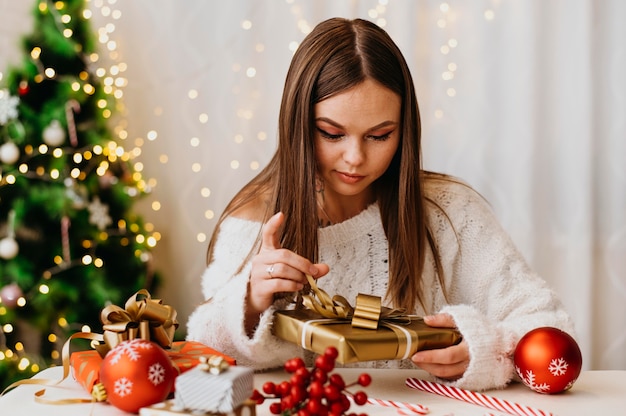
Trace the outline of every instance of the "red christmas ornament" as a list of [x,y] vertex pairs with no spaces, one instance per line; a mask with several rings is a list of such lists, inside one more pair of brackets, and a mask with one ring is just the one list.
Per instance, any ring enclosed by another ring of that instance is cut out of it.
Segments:
[[27,81],[23,80],[22,82],[21,80],[18,86],[18,94],[21,96],[27,95],[30,89],[30,88]]
[[114,406],[124,411],[137,414],[140,408],[164,401],[172,389],[175,378],[178,374],[169,357],[159,345],[153,342],[139,339],[135,339],[122,342],[108,352],[102,362],[100,370],[100,381],[106,390],[107,400]]
[[514,363],[517,373],[525,385],[535,392],[547,394],[559,393],[568,390],[578,378],[582,367],[582,355],[579,347],[575,340],[567,333],[559,329],[551,327],[541,327],[530,331],[521,338],[515,350],[514,357]]

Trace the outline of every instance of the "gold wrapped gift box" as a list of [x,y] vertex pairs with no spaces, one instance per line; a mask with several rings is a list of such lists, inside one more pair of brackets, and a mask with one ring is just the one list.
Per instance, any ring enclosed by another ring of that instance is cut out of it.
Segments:
[[341,295],[330,296],[317,286],[315,279],[307,275],[311,292],[302,296],[302,301],[292,310],[277,310],[274,315],[273,332],[275,336],[299,345],[306,349],[322,355],[327,347],[333,346],[337,348],[338,354],[336,361],[342,364],[366,361],[407,359],[420,350],[443,348],[459,343],[462,337],[456,329],[448,328],[434,328],[425,324],[422,318],[405,314],[404,310],[383,307],[381,297],[358,293],[354,307]]

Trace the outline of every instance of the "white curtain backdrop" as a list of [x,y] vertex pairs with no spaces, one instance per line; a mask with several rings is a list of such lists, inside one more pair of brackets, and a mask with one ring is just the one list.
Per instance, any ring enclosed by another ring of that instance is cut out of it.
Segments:
[[[126,149],[141,145],[144,176],[157,181],[153,193],[136,207],[164,235],[156,250],[157,266],[166,280],[159,296],[178,310],[181,324],[201,299],[200,276],[204,268],[207,242],[219,213],[237,189],[250,179],[270,158],[274,150],[278,108],[284,79],[293,49],[316,22],[332,16],[361,17],[378,22],[397,41],[411,67],[420,101],[423,126],[424,168],[460,176],[476,188],[491,202],[495,211],[532,266],[557,290],[576,322],[585,369],[626,369],[626,42],[626,2],[619,0],[257,0],[253,1],[91,0],[94,25],[116,43],[108,64],[126,64],[122,115],[128,130]],[[17,39],[30,29],[31,1],[0,0],[0,71],[21,57]]]

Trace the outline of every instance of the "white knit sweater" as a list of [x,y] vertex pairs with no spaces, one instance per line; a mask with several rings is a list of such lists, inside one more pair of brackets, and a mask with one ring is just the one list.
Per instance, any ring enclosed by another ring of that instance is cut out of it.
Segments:
[[[452,316],[469,347],[470,363],[462,378],[448,384],[467,389],[478,390],[503,387],[514,378],[512,354],[518,340],[528,331],[539,326],[554,326],[574,335],[573,323],[554,293],[529,267],[499,223],[484,199],[469,187],[451,181],[427,180],[425,194],[445,210],[445,215],[438,210],[432,210],[428,218],[441,254],[449,303],[445,301],[441,288],[435,275],[432,255],[428,251],[423,279],[425,310],[417,309],[416,314],[448,313]],[[215,248],[214,259],[203,275],[202,286],[205,298],[210,300],[198,306],[188,320],[188,339],[201,342],[234,357],[239,364],[260,370],[282,366],[287,358],[302,356],[309,360],[313,356],[296,345],[281,340],[271,335],[272,313],[285,305],[276,304],[264,313],[252,338],[247,336],[243,325],[245,302],[250,263],[240,273],[236,271],[252,246],[262,224],[230,217],[223,222]],[[377,204],[373,204],[358,215],[342,223],[319,229],[320,262],[330,264],[330,273],[318,280],[318,285],[329,294],[340,294],[353,301],[360,292],[385,297],[388,278],[388,247]],[[359,362],[350,366],[389,368],[416,368],[410,360]]]

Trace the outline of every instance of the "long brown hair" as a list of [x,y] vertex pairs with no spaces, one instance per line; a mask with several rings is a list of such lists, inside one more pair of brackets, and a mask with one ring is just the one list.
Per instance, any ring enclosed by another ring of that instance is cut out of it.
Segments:
[[[407,64],[398,47],[384,30],[369,21],[358,19],[331,18],[318,24],[302,42],[293,56],[286,78],[279,115],[277,151],[267,166],[236,195],[226,208],[219,220],[209,245],[208,260],[212,261],[213,249],[219,228],[223,219],[238,209],[262,196],[266,198],[264,211],[259,213],[259,219],[265,222],[273,214],[280,211],[286,215],[281,237],[281,245],[315,262],[318,262],[318,226],[315,190],[316,163],[314,148],[314,104],[357,85],[369,78],[378,82],[401,96],[401,142],[389,168],[374,184],[382,222],[389,244],[389,281],[387,295],[394,305],[413,311],[418,303],[424,305],[421,284],[426,248],[437,251],[426,225],[421,162],[419,110],[412,78]],[[439,279],[443,285],[439,256],[435,255]],[[250,255],[258,249],[260,238]]]

